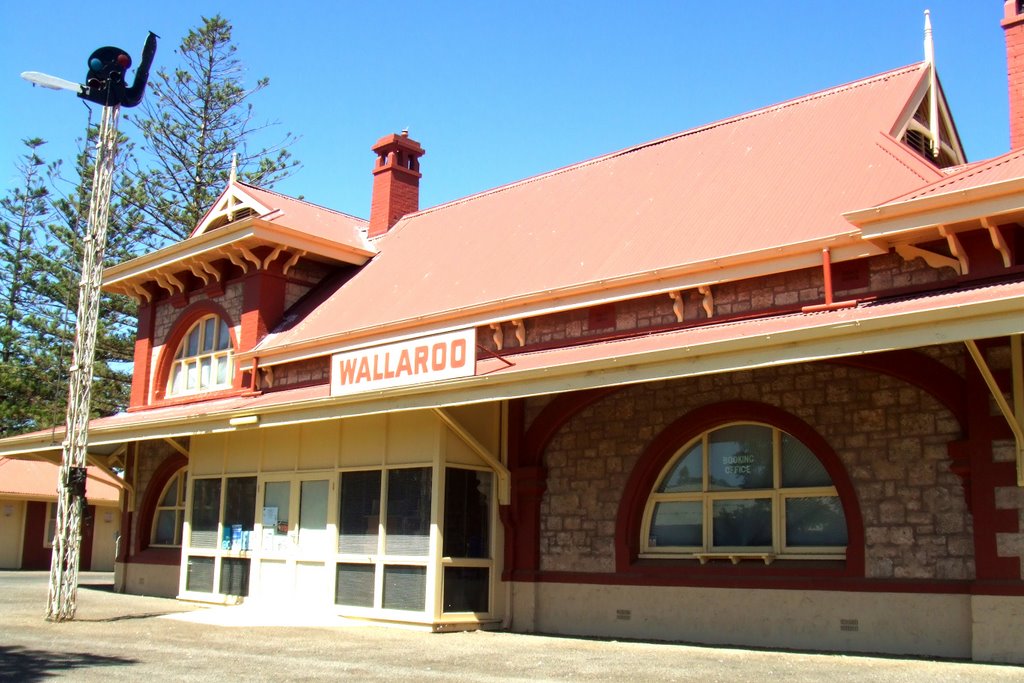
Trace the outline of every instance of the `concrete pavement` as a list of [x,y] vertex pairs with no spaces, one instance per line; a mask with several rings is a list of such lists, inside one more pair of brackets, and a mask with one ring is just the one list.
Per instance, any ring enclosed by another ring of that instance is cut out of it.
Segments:
[[315,627],[281,626],[266,612],[249,608],[208,608],[166,599],[115,594],[110,590],[111,574],[83,573],[79,594],[77,619],[57,625],[44,621],[47,575],[42,572],[0,572],[0,681],[31,682],[56,677],[84,681],[152,680],[203,681],[222,679],[262,681],[346,679],[350,680],[541,681],[760,681],[777,678],[789,681],[929,681],[1024,681],[1024,668],[956,662],[716,648],[664,643],[604,641],[492,632],[436,634],[346,622],[324,615]]

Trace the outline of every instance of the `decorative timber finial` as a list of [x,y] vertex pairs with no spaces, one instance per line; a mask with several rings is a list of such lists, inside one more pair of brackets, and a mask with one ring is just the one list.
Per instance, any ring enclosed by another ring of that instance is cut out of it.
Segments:
[[237,152],[232,154],[232,160],[229,180],[232,184],[237,182],[237,170],[238,156]]

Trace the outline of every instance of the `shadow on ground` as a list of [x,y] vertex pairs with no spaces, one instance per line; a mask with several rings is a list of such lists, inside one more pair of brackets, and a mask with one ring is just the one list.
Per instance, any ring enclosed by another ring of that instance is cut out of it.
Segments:
[[44,680],[54,676],[97,667],[124,666],[138,663],[133,659],[85,654],[26,649],[21,647],[0,645],[0,681],[17,681],[27,683]]

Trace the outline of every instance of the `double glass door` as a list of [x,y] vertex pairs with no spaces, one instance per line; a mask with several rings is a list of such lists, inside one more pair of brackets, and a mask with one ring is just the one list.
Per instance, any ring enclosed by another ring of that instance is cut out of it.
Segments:
[[325,474],[283,478],[267,478],[261,481],[258,513],[261,529],[255,552],[259,569],[259,598],[264,601],[297,604],[329,604],[330,591],[327,559],[333,550],[327,528],[332,498],[333,477]]

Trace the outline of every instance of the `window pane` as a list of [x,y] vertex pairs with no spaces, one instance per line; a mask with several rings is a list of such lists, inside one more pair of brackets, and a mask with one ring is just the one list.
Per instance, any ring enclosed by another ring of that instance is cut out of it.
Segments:
[[228,358],[222,356],[222,357],[215,358],[216,368],[216,385],[224,385],[228,383],[228,370],[230,363]]
[[345,472],[340,475],[340,495],[339,552],[348,553],[375,554],[377,550],[380,516],[381,472],[377,470],[369,471]]
[[375,565],[361,564],[338,563],[336,570],[336,582],[335,603],[341,605],[363,607],[374,607],[374,589]]
[[431,468],[410,468],[388,470],[387,490],[386,553],[393,555],[426,555],[429,550],[429,535],[431,488]]
[[329,491],[329,480],[317,480],[301,481],[300,488],[298,530],[298,542],[300,549],[306,550],[323,548],[323,544],[326,540],[327,510]]
[[177,532],[177,523],[179,518],[176,510],[161,510],[158,515],[153,541],[154,544],[161,545],[178,545]]
[[231,347],[229,330],[225,320],[221,319],[218,332],[218,338],[216,348],[218,350],[223,350]]
[[198,367],[195,361],[187,363],[186,367],[187,377],[186,386],[186,390],[195,390],[198,386]]
[[213,593],[214,557],[189,557],[187,565],[186,590],[200,592]]
[[467,612],[486,613],[489,608],[489,569],[484,567],[453,567],[449,566],[444,568],[443,600],[444,612]]
[[200,326],[198,324],[192,328],[188,335],[187,344],[187,356],[193,356],[197,355],[199,347]]
[[213,350],[215,339],[214,335],[216,319],[211,317],[207,319],[203,322],[204,327],[202,345],[202,349],[204,352]]
[[383,608],[390,609],[421,611],[425,609],[426,575],[426,568],[421,566],[384,566],[384,581]]
[[216,548],[218,539],[217,533],[220,509],[221,479],[198,479],[193,482],[193,499],[191,521],[191,534],[190,543],[192,547],[201,548]]
[[443,555],[449,557],[476,558],[490,558],[489,532],[490,528],[491,473],[487,472],[447,467],[445,475],[445,495]]
[[788,434],[783,433],[781,437],[782,467],[782,487],[789,487],[831,486],[832,482],[825,468],[815,455],[801,442]]
[[713,500],[713,544],[717,547],[747,547],[772,546],[772,508],[770,499],[749,499],[745,500]]
[[185,374],[181,364],[175,363],[172,369],[171,392],[173,394],[180,393],[183,389],[183,383]]
[[786,545],[792,547],[825,546],[845,546],[847,542],[847,531],[844,512],[838,496],[825,497],[789,498],[785,500],[786,528]]
[[207,358],[200,359],[200,387],[207,387],[211,386],[211,358]]
[[703,517],[701,501],[676,501],[657,503],[653,513],[648,543],[652,547],[674,546],[703,547]]
[[663,493],[701,491],[703,487],[703,441],[698,441],[685,454],[681,456],[664,478],[658,490]]
[[771,428],[759,425],[735,425],[717,430],[709,434],[709,490],[761,489],[773,487],[773,468],[772,457],[773,449]]
[[270,527],[277,536],[287,534],[289,530],[289,519],[290,493],[291,486],[290,482],[266,482],[265,486],[263,508],[263,516],[264,532]]
[[175,475],[172,479],[160,503],[160,507],[173,507],[177,504],[178,498],[178,486],[180,478],[179,475]]
[[253,541],[251,535],[254,529],[257,482],[256,477],[233,477],[227,479],[224,519],[224,536],[229,548],[247,550],[253,548]]

